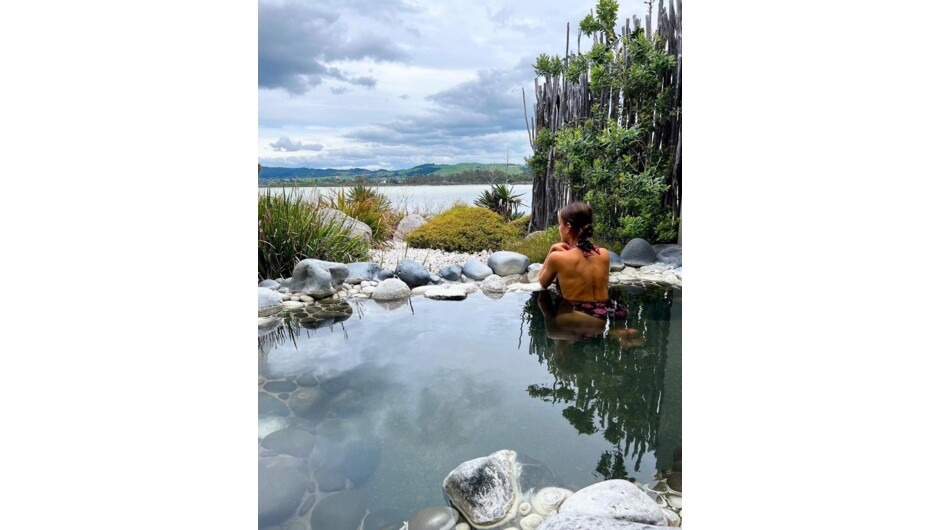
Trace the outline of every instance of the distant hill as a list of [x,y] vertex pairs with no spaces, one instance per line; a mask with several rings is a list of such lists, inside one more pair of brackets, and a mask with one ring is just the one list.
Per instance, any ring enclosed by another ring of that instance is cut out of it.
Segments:
[[352,180],[358,177],[364,177],[369,181],[386,179],[405,180],[415,177],[427,176],[442,177],[444,181],[449,180],[445,177],[456,177],[469,178],[477,174],[481,176],[496,173],[506,174],[519,177],[531,174],[531,170],[527,166],[516,164],[500,164],[462,163],[450,165],[424,164],[407,169],[395,170],[369,170],[360,168],[346,169],[331,169],[266,167],[262,166],[258,176],[259,181],[272,180],[308,180],[313,179],[336,180]]

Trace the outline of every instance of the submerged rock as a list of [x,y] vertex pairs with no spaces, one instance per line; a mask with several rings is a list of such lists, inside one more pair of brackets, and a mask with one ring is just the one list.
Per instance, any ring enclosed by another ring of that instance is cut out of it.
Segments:
[[427,285],[431,280],[430,272],[423,266],[414,260],[408,259],[402,259],[398,264],[395,271],[396,275],[406,284],[411,288]]
[[506,276],[512,274],[524,274],[531,262],[527,256],[516,252],[506,251],[498,251],[490,255],[487,262],[487,266],[492,269],[494,273],[500,276]]
[[265,437],[262,442],[262,447],[286,455],[293,456],[299,458],[307,458],[316,444],[316,437],[312,434],[304,430],[290,427],[273,432]]
[[330,492],[341,491],[346,489],[347,482],[345,477],[336,471],[328,468],[319,468],[313,471],[313,476],[319,488],[320,492]]
[[259,528],[277,524],[291,517],[295,511],[300,505],[307,490],[309,482],[305,461],[287,456],[259,457],[259,487],[258,492],[259,506],[258,510]]
[[401,279],[392,278],[381,281],[372,294],[372,299],[378,301],[391,300],[395,300],[409,297],[411,293],[409,286]]
[[359,527],[367,508],[367,498],[364,492],[360,490],[350,490],[333,494],[322,498],[313,509],[310,518],[310,523],[312,530],[355,530]]
[[283,303],[279,294],[273,290],[263,287],[258,287],[258,317],[266,317],[278,313],[282,308]]
[[259,416],[290,416],[290,409],[281,401],[275,397],[264,392],[259,392],[258,399],[258,408]]
[[437,507],[420,510],[413,515],[407,520],[408,530],[451,530],[457,523],[459,516],[458,512],[452,508]]
[[666,525],[667,521],[659,506],[640,488],[626,480],[614,479],[591,485],[578,491],[565,501],[559,510],[559,514],[587,514],[640,523],[658,525]]
[[489,276],[494,274],[493,270],[490,267],[475,259],[470,259],[462,266],[462,274],[473,280],[482,280]]
[[652,264],[656,261],[656,254],[651,245],[645,240],[641,238],[634,238],[628,242],[619,255],[626,265],[633,267],[639,267]]
[[305,417],[312,416],[321,411],[326,403],[326,397],[321,389],[307,386],[300,388],[292,393],[288,400],[288,406],[293,411],[296,416]]
[[444,490],[454,505],[467,519],[470,524],[477,528],[487,528],[503,524],[515,515],[518,495],[515,474],[515,452],[510,450],[501,450],[488,456],[464,462],[448,474],[443,483]]

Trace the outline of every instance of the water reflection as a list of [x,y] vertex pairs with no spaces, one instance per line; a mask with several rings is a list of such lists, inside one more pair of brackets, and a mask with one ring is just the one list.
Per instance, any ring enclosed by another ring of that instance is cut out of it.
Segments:
[[538,357],[540,364],[545,364],[555,381],[551,384],[532,384],[526,389],[529,395],[549,403],[567,405],[562,411],[563,417],[581,434],[590,435],[600,432],[611,447],[602,453],[594,470],[597,477],[631,479],[626,462],[633,461],[633,472],[638,472],[644,456],[652,452],[660,470],[668,468],[675,450],[681,442],[681,292],[657,287],[641,289],[612,289],[610,294],[628,307],[630,316],[625,322],[581,321],[562,318],[566,303],[550,292],[535,293],[524,306],[522,319],[529,336],[529,353]]

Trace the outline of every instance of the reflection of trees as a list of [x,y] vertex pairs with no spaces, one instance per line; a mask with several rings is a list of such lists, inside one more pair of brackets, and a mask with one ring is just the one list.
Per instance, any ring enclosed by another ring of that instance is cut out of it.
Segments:
[[[627,305],[631,313],[626,326],[639,330],[645,339],[643,347],[626,347],[610,334],[576,342],[555,341],[547,336],[545,318],[539,308],[536,294],[526,304],[523,315],[530,337],[530,354],[536,355],[540,363],[545,363],[556,381],[550,385],[530,385],[527,390],[531,396],[552,404],[568,404],[561,413],[579,433],[590,435],[599,432],[613,447],[602,454],[596,468],[597,474],[607,479],[628,477],[626,466],[629,459],[635,460],[633,470],[638,472],[643,455],[650,451],[656,452],[659,444],[658,433],[662,421],[660,405],[664,395],[664,375],[673,294],[670,289],[653,288],[641,295],[628,295],[611,290],[611,295]],[[611,325],[618,328],[626,327],[622,321]],[[663,454],[660,459],[670,459],[672,454]]]

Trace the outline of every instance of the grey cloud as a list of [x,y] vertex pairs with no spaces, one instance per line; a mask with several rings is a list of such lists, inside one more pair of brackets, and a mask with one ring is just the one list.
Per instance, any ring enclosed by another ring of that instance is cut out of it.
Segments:
[[258,69],[259,87],[273,89],[281,88],[293,94],[302,94],[321,83],[327,78],[362,86],[374,87],[377,81],[372,77],[355,77],[329,64],[333,61],[371,59],[378,61],[405,61],[408,57],[403,49],[388,38],[372,35],[350,35],[348,28],[342,23],[338,9],[316,4],[304,4],[292,2],[282,4],[263,2],[259,4],[259,58]]
[[272,149],[276,151],[286,152],[307,151],[321,151],[324,147],[319,144],[305,144],[301,142],[295,142],[286,136],[282,136],[275,142],[269,144]]
[[351,90],[349,87],[339,86],[337,87],[330,87],[330,91],[334,94],[342,94],[350,91]]

